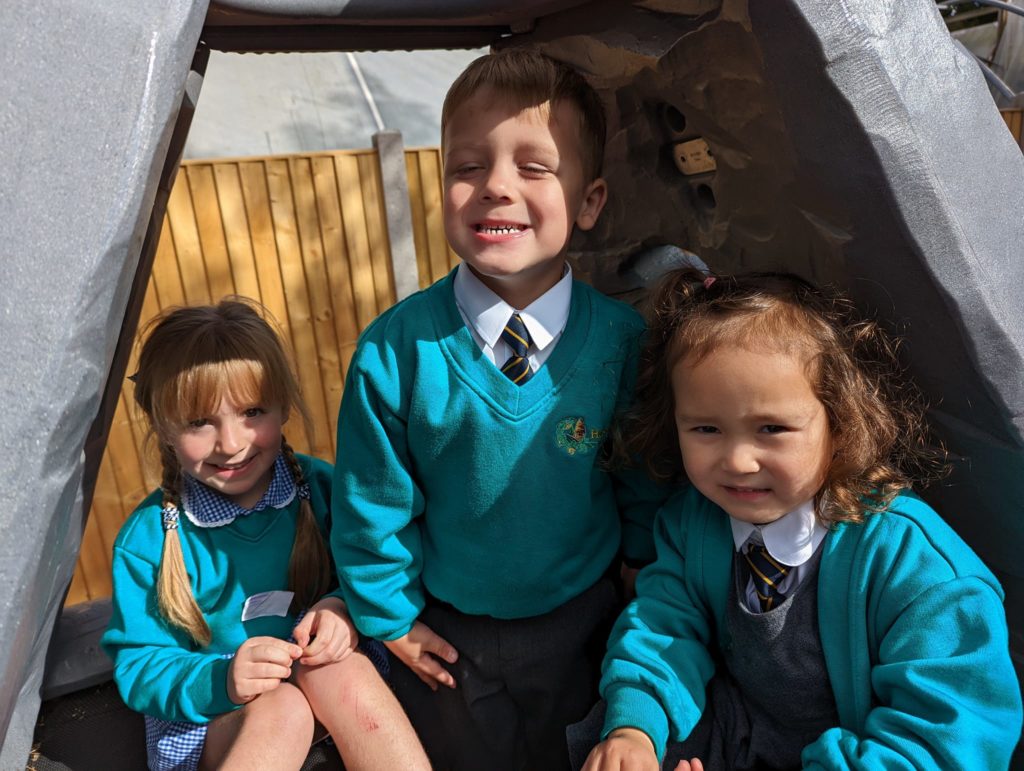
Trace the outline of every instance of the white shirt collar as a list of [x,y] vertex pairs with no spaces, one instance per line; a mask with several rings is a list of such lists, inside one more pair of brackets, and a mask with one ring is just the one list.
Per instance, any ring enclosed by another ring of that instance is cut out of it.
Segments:
[[815,515],[814,502],[808,501],[769,524],[759,526],[729,517],[735,546],[738,550],[759,531],[760,537],[772,558],[788,566],[799,566],[808,561],[827,533],[827,528],[821,524]]
[[462,263],[456,272],[454,283],[455,299],[460,309],[487,345],[493,348],[500,338],[501,333],[510,316],[518,310],[537,350],[544,350],[566,326],[570,308],[572,287],[572,268],[566,263],[562,278],[550,289],[524,309],[515,309],[493,292]]

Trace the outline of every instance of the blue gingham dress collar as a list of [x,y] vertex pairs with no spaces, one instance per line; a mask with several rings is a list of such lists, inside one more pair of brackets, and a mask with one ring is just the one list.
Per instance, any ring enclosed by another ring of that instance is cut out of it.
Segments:
[[184,474],[184,482],[182,496],[182,507],[186,516],[196,526],[206,528],[220,527],[229,524],[235,519],[268,508],[282,508],[290,504],[297,493],[295,482],[282,453],[275,460],[273,475],[267,490],[253,508],[247,509],[239,506],[222,494]]

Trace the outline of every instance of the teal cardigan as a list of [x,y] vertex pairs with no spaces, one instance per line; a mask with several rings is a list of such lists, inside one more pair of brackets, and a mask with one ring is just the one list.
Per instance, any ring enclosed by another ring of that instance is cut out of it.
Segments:
[[[1021,694],[1008,651],[1008,635],[1001,586],[977,556],[928,505],[911,494],[898,495],[887,512],[865,516],[863,523],[834,525],[824,542],[819,577],[819,626],[830,682],[838,707],[839,725],[824,732],[802,755],[804,769],[1005,768],[1020,736],[1022,720]],[[691,488],[675,496],[663,508],[655,525],[656,562],[639,575],[636,600],[625,609],[612,632],[600,687],[609,707],[602,736],[619,727],[637,727],[651,736],[661,756],[668,740],[681,741],[689,735],[704,709],[705,685],[715,671],[711,648],[729,649],[725,618],[734,546],[727,514]]]

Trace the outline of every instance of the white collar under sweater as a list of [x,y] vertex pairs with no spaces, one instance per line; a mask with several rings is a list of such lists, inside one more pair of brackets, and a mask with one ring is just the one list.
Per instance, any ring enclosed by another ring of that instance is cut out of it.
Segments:
[[456,270],[453,289],[458,310],[478,345],[486,356],[499,367],[512,353],[501,337],[501,332],[513,312],[519,312],[530,334],[532,344],[528,355],[532,368],[536,371],[552,352],[566,325],[570,309],[572,290],[572,271],[567,263],[562,277],[553,287],[524,309],[515,309],[499,297],[463,264]]
[[760,540],[755,535],[754,539],[763,542],[772,558],[788,566],[799,566],[808,561],[827,533],[827,529],[819,521],[815,514],[813,501],[807,501],[773,522],[759,526],[730,517],[730,521],[735,547],[739,551],[755,532],[760,532]]

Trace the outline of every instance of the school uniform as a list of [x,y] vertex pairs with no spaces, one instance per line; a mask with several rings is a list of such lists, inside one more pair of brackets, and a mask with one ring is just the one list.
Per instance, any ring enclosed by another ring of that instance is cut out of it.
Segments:
[[[520,313],[530,337],[530,378],[518,385],[499,370],[508,352],[499,337],[512,311],[463,266],[433,286],[402,301],[365,329],[351,364],[339,416],[339,459],[335,472],[332,544],[350,612],[359,631],[387,640],[405,635],[418,618],[460,650],[460,662],[451,668],[459,684],[455,691],[433,694],[400,664],[393,667],[393,682],[433,760],[458,768],[543,768],[565,755],[562,727],[585,711],[592,678],[583,659],[594,633],[616,612],[616,594],[611,582],[602,582],[619,554],[643,562],[653,558],[650,524],[660,493],[637,474],[613,476],[599,466],[600,449],[614,415],[630,398],[642,321],[633,310],[564,275],[558,286]],[[447,717],[423,729],[419,715]]]
[[[112,563],[113,594],[111,619],[101,644],[114,663],[114,679],[127,706],[145,715],[150,769],[196,769],[205,742],[207,723],[220,715],[241,708],[227,696],[227,672],[236,649],[249,637],[265,635],[287,640],[299,617],[289,612],[288,569],[300,500],[284,456],[278,456],[269,488],[252,509],[243,509],[219,493],[186,476],[176,531],[195,598],[213,635],[210,645],[201,649],[187,634],[165,622],[158,609],[156,587],[164,539],[161,490],[149,494],[123,525],[114,544]],[[298,455],[320,531],[327,537],[332,466],[322,460]]]
[[[661,759],[670,745],[670,763],[694,750],[711,752],[711,768],[1005,768],[1020,734],[1022,715],[1020,692],[1009,655],[1002,589],[990,571],[928,505],[910,493],[898,495],[885,513],[866,513],[863,522],[834,524],[812,553],[803,578],[779,606],[756,614],[737,575],[737,532],[724,512],[692,488],[668,501],[656,524],[657,561],[639,575],[637,599],[623,612],[610,639],[600,688],[608,706],[601,736],[628,725],[650,735]],[[774,646],[778,634],[790,635],[786,645]],[[711,720],[701,718],[707,708],[716,713]]]

